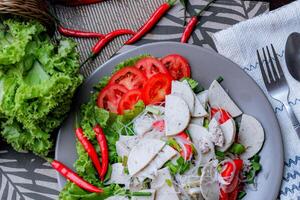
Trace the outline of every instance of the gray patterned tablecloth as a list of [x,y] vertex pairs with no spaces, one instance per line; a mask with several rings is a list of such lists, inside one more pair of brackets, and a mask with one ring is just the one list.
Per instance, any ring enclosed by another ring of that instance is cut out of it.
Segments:
[[[0,141],[0,200],[7,200],[22,199],[31,200],[29,199],[40,200],[57,199],[59,191],[56,179],[56,173],[44,160],[30,153],[23,152],[18,153],[13,150],[5,143]],[[118,28],[125,28],[138,29],[151,14],[164,0],[113,0],[102,3],[88,6],[76,7],[53,6],[53,10],[66,27],[90,30],[106,33]],[[210,36],[213,33],[226,28],[239,22],[268,11],[268,4],[260,2],[237,0],[218,0],[203,16],[189,42],[198,45],[208,48],[214,49],[214,45]],[[116,53],[122,52],[134,47],[147,43],[159,41],[179,41],[183,28],[183,11],[181,5],[176,5],[159,23],[153,30],[140,41],[133,46],[126,46],[122,47],[122,43],[127,39],[127,36],[119,37],[109,45],[104,50],[95,61],[84,66],[81,71],[87,78],[96,68]],[[79,44],[78,49],[81,54],[81,61],[87,57],[90,48],[95,42],[95,40],[89,39],[77,39]],[[190,0],[188,12],[191,16],[204,5],[208,0]]]

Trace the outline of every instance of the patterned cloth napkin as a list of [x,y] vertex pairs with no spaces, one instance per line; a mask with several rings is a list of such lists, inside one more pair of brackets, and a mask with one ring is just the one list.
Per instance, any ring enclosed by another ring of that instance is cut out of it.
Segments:
[[300,199],[300,140],[293,129],[292,125],[282,104],[272,99],[267,93],[261,74],[257,60],[256,50],[268,45],[273,44],[279,56],[286,77],[291,90],[289,101],[293,108],[299,120],[300,118],[300,83],[293,79],[287,70],[285,62],[284,53],[285,45],[288,35],[293,32],[300,32],[300,1],[297,1],[284,7],[243,22],[241,22],[229,28],[216,33],[212,36],[218,52],[236,63],[247,73],[252,77],[263,90],[269,99],[277,116],[281,127],[283,139],[285,156],[284,169],[284,173],[280,195],[280,199],[284,199],[293,200]]

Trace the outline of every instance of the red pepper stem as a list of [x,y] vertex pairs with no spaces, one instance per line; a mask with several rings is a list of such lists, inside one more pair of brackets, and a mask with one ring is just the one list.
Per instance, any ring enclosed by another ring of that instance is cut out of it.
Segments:
[[202,13],[206,11],[206,10],[210,5],[216,1],[217,0],[211,0],[210,2],[206,4],[204,8],[203,8],[194,16],[199,17],[200,17]]

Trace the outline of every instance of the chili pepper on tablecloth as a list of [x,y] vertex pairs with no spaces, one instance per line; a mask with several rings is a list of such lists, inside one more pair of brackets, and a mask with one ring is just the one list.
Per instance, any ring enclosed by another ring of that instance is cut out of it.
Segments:
[[192,17],[186,26],[184,30],[181,38],[181,42],[183,43],[187,43],[196,26],[199,21],[199,19],[200,15],[216,0],[211,0],[204,8],[199,11],[196,15]]
[[91,32],[78,30],[66,28],[60,25],[59,24],[58,28],[57,28],[59,33],[64,36],[69,37],[87,38],[103,38],[104,36],[104,34],[99,33],[95,32]]
[[104,38],[99,39],[99,40],[92,48],[91,52],[92,52],[89,56],[81,65],[82,66],[89,60],[92,58],[93,58],[98,55],[105,46],[111,41],[115,38],[122,35],[134,35],[135,33],[134,31],[127,29],[119,29],[114,31],[113,31],[107,34],[105,34]]
[[94,147],[90,141],[86,138],[82,129],[83,128],[77,128],[76,131],[76,136],[78,140],[83,146],[85,150],[88,154],[89,158],[92,160],[93,164],[97,171],[99,175],[100,178],[101,176],[102,169],[101,164],[98,155]]
[[127,45],[132,44],[139,40],[140,39],[154,27],[157,23],[166,13],[171,7],[175,4],[176,0],[168,0],[167,2],[162,4],[152,15],[146,22],[137,32],[136,34],[125,43]]
[[81,177],[69,168],[62,163],[56,160],[48,159],[47,159],[51,164],[53,168],[57,171],[63,176],[67,179],[75,184],[79,187],[89,192],[100,193],[104,191],[102,189],[95,186],[82,179]]
[[109,162],[109,153],[108,149],[107,140],[105,135],[102,129],[99,125],[96,125],[93,129],[96,135],[97,140],[100,147],[102,160],[102,169],[100,174],[101,180],[103,180],[106,174],[108,168]]

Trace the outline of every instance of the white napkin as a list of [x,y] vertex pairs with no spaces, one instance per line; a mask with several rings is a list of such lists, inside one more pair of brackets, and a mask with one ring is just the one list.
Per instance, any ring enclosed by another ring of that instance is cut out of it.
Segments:
[[273,44],[277,52],[285,74],[291,89],[290,102],[299,120],[300,118],[300,83],[293,79],[288,72],[285,63],[284,53],[285,45],[288,35],[293,32],[300,32],[300,1],[296,1],[281,8],[237,24],[225,30],[215,33],[213,37],[216,46],[219,53],[230,59],[237,64],[256,81],[259,86],[264,90],[273,106],[282,130],[285,155],[285,165],[284,175],[282,183],[282,187],[280,193],[280,199],[293,200],[300,199],[300,140],[297,136],[288,117],[286,112],[281,104],[271,98],[266,91],[257,61],[256,50],[271,44]]

